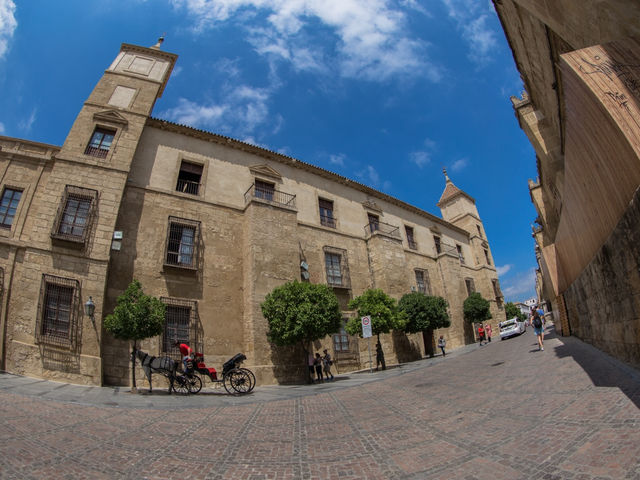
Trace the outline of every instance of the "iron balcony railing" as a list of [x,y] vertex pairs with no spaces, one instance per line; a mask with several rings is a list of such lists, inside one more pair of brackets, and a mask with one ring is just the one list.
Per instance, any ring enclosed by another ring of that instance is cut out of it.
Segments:
[[177,185],[176,187],[176,191],[180,192],[194,195],[198,195],[199,191],[200,183],[181,179],[178,179]]
[[320,215],[320,217],[321,225],[332,228],[336,228],[336,220],[334,217],[330,216]]
[[256,187],[253,183],[250,188],[245,192],[244,196],[246,205],[255,199],[264,201],[291,209],[296,209],[296,195],[291,194],[279,191],[275,189],[271,188]]
[[371,222],[365,226],[365,236],[369,237],[376,233],[384,234],[391,237],[401,239],[400,234],[399,227],[388,224],[381,222]]

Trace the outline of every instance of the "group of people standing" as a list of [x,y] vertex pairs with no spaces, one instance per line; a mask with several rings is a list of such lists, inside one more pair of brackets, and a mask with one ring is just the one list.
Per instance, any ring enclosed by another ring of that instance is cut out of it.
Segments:
[[486,344],[491,342],[492,334],[492,326],[488,323],[484,325],[480,323],[477,328],[477,330],[479,341],[479,346],[483,346],[483,342]]
[[[319,352],[314,354],[309,351],[308,360],[308,366],[310,378],[312,383],[317,382],[323,382],[325,378],[329,381],[335,379],[331,371],[331,366],[333,365],[333,361],[327,349],[322,350],[324,354],[322,357]],[[314,373],[315,375],[315,381],[314,378]]]

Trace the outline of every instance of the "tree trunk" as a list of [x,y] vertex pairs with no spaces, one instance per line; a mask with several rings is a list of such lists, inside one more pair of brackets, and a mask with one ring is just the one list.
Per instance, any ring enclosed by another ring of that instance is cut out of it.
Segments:
[[134,393],[137,393],[136,378],[135,372],[136,352],[136,342],[134,339],[133,343],[132,358],[132,387],[131,391]]
[[435,354],[434,350],[433,333],[433,328],[429,328],[423,331],[423,339],[425,347],[425,354],[431,358],[433,358]]
[[308,363],[309,352],[305,346],[305,342],[301,342],[304,358],[304,368],[306,372],[307,378],[307,383],[310,384],[314,383],[314,372],[310,371]]
[[379,336],[379,334],[377,334],[376,355],[376,370],[378,370],[378,367],[381,365],[382,370],[386,370],[386,364],[382,347]]

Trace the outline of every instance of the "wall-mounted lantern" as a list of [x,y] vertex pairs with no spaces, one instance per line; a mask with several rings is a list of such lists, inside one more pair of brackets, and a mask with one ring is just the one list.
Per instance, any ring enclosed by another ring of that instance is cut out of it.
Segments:
[[92,322],[94,322],[95,304],[93,301],[91,296],[90,295],[88,301],[84,304],[85,314],[90,318]]

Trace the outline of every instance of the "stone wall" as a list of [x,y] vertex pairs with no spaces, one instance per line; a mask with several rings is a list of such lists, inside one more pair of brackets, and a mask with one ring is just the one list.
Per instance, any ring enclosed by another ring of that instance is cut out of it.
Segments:
[[602,350],[636,367],[640,367],[640,278],[640,189],[638,189],[630,205],[612,234],[576,281],[565,291],[564,296],[572,334]]

